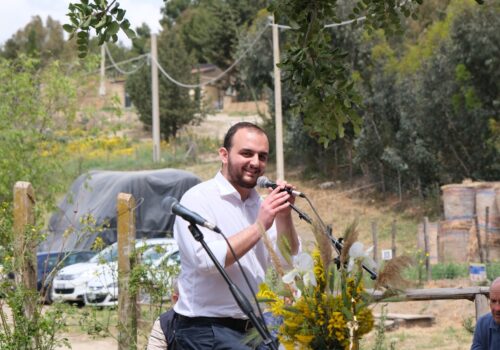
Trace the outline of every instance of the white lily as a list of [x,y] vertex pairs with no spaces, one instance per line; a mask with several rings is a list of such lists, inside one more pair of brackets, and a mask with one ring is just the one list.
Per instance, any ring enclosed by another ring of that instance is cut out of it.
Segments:
[[361,242],[356,242],[352,244],[349,250],[349,260],[347,268],[348,271],[351,271],[354,266],[356,260],[361,259],[362,261],[368,268],[373,269],[377,267],[376,263],[371,256],[373,250],[373,246],[369,248],[365,251],[364,246]]
[[[297,276],[301,277],[303,282],[305,286],[310,286],[308,285],[316,286],[316,279],[314,273],[314,260],[308,253],[302,252],[295,258],[293,264],[294,268],[282,277],[282,281],[287,284],[292,284],[295,288],[295,279]],[[300,297],[301,293],[296,287],[297,294],[296,297]]]

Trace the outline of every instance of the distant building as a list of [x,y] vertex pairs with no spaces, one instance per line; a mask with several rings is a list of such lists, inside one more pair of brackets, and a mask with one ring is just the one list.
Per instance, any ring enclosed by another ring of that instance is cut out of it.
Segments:
[[[264,114],[268,114],[268,109],[267,102],[263,99],[259,101],[253,101],[237,102],[238,93],[231,84],[233,81],[228,82],[229,76],[225,76],[218,80],[204,85],[201,90],[202,102],[205,106],[215,110],[216,112],[231,113],[255,114],[259,113]],[[198,81],[202,84],[209,82],[220,76],[223,72],[220,68],[213,64],[201,64],[190,71],[194,75],[198,75]],[[194,96],[194,90],[191,90],[189,95]]]
[[[223,72],[220,68],[213,64],[201,64],[191,70],[191,74],[197,76],[199,84],[205,84],[201,89],[202,101],[204,105],[217,111],[222,111],[224,104],[224,94],[225,96],[223,85],[226,81],[220,79],[214,82],[207,84],[206,83],[221,75]],[[190,95],[194,96],[194,90],[190,90]]]

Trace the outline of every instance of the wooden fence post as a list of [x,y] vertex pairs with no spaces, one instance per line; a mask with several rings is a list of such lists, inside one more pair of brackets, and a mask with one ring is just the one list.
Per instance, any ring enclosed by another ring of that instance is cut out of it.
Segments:
[[476,294],[475,297],[475,307],[476,321],[483,315],[489,312],[490,312],[489,304],[488,300],[486,296],[482,294]]
[[489,208],[488,205],[485,209],[485,235],[486,259],[486,263],[490,263],[490,252],[489,233]]
[[118,338],[118,350],[133,350],[137,349],[137,318],[138,320],[137,295],[134,293],[130,293],[129,283],[130,279],[130,273],[133,267],[134,263],[133,259],[135,246],[135,237],[136,233],[135,226],[135,199],[131,194],[119,193],[117,199],[117,218],[118,240],[118,288],[119,292],[118,309],[118,327],[119,331]]
[[376,221],[372,221],[371,224],[372,233],[373,243],[374,248],[373,249],[373,257],[374,261],[378,264],[378,246],[377,229],[377,225]]
[[481,264],[485,262],[483,251],[483,245],[481,239],[480,230],[477,213],[474,216],[474,221],[476,234],[478,246],[478,251]]
[[428,223],[428,217],[424,217],[424,223],[423,227],[424,233],[424,239],[425,259],[425,265],[427,276],[427,281],[431,280],[432,274],[431,276],[430,255],[430,246],[429,242]]
[[396,238],[397,230],[396,219],[394,219],[392,223],[391,235],[392,247],[392,257],[395,258],[396,256]]
[[438,220],[437,227],[437,263],[442,262],[443,258],[442,256],[441,237],[441,225],[442,225],[441,221]]
[[31,235],[31,231],[28,231],[29,227],[35,224],[34,211],[35,197],[31,183],[20,181],[15,183],[14,188],[14,256],[16,269],[15,280],[16,285],[33,291],[33,293],[23,301],[25,317],[29,320],[33,320],[35,308],[39,297],[36,284],[37,278],[36,240]]

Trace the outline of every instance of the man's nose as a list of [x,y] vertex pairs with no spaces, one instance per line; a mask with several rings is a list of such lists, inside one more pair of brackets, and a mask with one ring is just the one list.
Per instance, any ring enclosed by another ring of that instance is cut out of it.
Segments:
[[254,166],[258,166],[260,161],[259,162],[259,158],[258,154],[255,154],[251,159],[251,161],[250,159],[252,165]]

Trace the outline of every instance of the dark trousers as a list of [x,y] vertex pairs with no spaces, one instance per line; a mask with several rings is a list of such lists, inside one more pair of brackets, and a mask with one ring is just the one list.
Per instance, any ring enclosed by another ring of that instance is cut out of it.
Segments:
[[176,349],[189,350],[250,350],[251,348],[244,344],[245,332],[241,332],[218,324],[201,324],[197,323],[193,324],[185,320],[181,319],[177,324],[175,333]]

